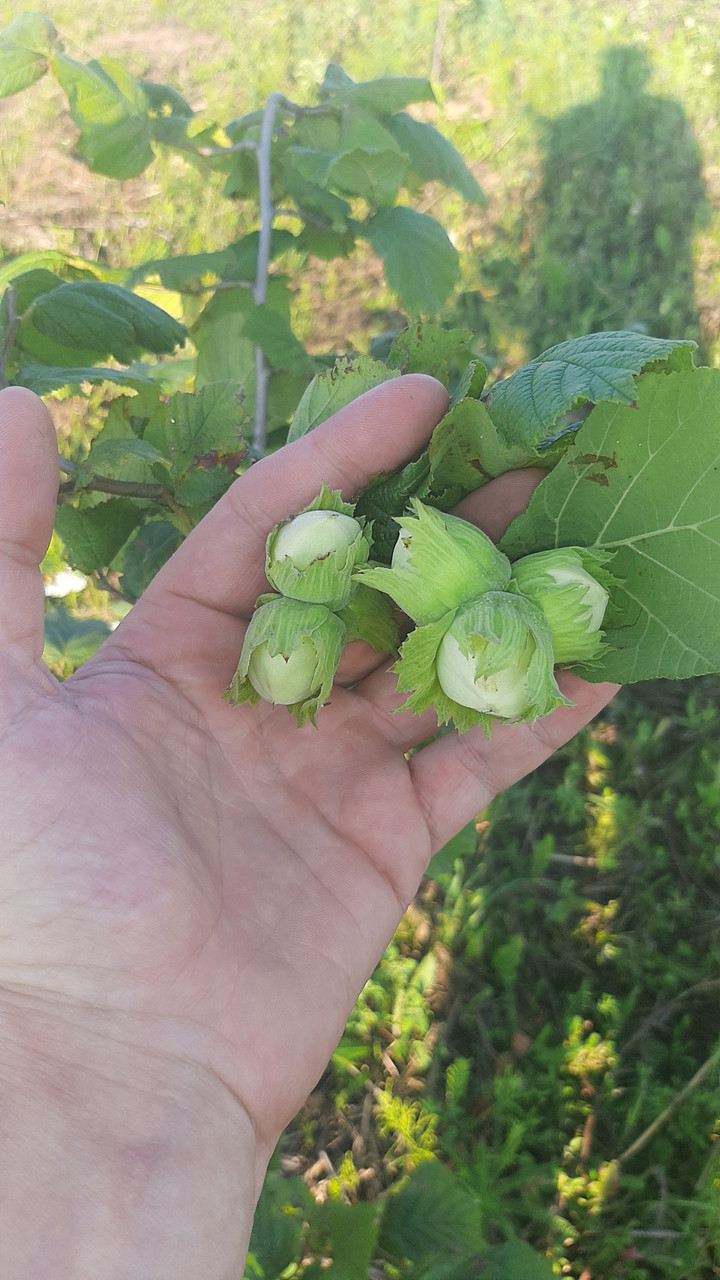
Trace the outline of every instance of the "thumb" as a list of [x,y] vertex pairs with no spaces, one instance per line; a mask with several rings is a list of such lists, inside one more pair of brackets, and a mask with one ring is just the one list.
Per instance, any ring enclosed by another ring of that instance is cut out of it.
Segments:
[[44,592],[39,566],[52,537],[58,484],[58,454],[54,426],[44,403],[32,392],[20,386],[0,389],[0,649],[27,663],[37,660],[42,656],[44,627]]

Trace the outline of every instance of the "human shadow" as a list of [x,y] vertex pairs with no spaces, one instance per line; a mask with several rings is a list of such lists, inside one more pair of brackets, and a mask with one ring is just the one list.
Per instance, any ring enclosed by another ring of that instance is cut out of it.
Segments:
[[496,292],[500,310],[491,327],[506,325],[526,344],[527,359],[564,339],[599,330],[630,329],[658,337],[692,338],[702,346],[693,277],[692,237],[708,216],[699,148],[680,104],[645,92],[651,69],[644,51],[632,45],[607,49],[604,57],[601,94],[597,99],[572,108],[555,118],[538,117],[542,157],[539,193],[517,230],[515,252],[480,265],[481,277]]

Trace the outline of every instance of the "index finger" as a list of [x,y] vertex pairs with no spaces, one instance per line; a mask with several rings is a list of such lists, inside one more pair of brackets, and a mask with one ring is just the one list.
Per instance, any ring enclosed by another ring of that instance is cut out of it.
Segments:
[[[235,620],[249,617],[259,594],[267,588],[264,571],[266,538],[276,523],[302,509],[317,495],[323,482],[350,499],[378,473],[391,471],[422,448],[447,407],[448,395],[441,383],[427,375],[415,374],[395,378],[363,394],[306,436],[252,466],[231,487],[156,576],[139,602],[102,648],[106,654],[116,645],[158,669],[169,659],[175,669],[183,662],[194,665],[197,673],[204,663],[214,663],[214,679],[223,680],[225,659],[217,652],[228,627],[218,626],[218,613]],[[228,681],[238,657],[235,639],[227,646],[234,652]],[[188,635],[185,647],[179,628]]]

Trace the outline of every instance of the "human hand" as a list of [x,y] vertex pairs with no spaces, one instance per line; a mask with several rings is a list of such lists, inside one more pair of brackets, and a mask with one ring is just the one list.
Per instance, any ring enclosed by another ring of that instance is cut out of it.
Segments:
[[[84,1123],[103,1130],[102,1083],[113,1110],[112,1142],[121,1144],[124,1124],[141,1144],[147,1114],[161,1148],[178,1116],[155,1096],[166,1086],[185,1117],[194,1110],[220,1146],[202,1155],[203,1129],[198,1128],[197,1168],[220,1169],[233,1194],[253,1207],[273,1145],[319,1077],[341,1035],[349,1011],[414,894],[430,856],[499,792],[539,764],[604,706],[616,686],[586,684],[566,672],[558,682],[575,704],[534,725],[499,726],[489,743],[480,730],[446,735],[407,757],[438,728],[434,715],[391,714],[401,701],[388,663],[360,644],[346,650],[338,684],[316,724],[299,730],[284,708],[232,706],[221,697],[237,666],[244,630],[264,581],[264,542],[272,526],[311,501],[324,481],[350,499],[377,472],[392,469],[421,448],[447,405],[445,390],[432,379],[417,375],[390,381],[354,402],[308,436],[250,468],[190,535],[99,652],[63,684],[42,666],[44,598],[38,567],[52,533],[58,477],[55,436],[47,411],[31,393],[13,387],[0,393],[0,806],[5,819],[0,844],[0,1010],[10,1070],[17,1061],[35,1079],[43,1101],[72,1131],[81,1165]],[[524,506],[539,475],[520,471],[495,482],[466,501],[460,511],[495,538]],[[94,1275],[234,1275],[227,1261],[240,1252],[248,1214],[213,1272],[193,1271],[188,1244],[173,1265],[148,1266]],[[66,1080],[83,1079],[91,1117],[49,1087],[59,1060]],[[251,1168],[247,1180],[232,1160]],[[142,1179],[153,1180],[144,1158]]]

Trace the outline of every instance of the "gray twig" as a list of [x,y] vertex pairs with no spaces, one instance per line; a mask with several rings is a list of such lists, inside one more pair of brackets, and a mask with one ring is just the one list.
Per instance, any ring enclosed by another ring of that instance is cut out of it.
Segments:
[[449,0],[439,0],[433,45],[431,63],[430,77],[432,81],[438,82],[441,75],[447,19],[450,6]]
[[644,1147],[714,1067],[720,1064],[720,1044],[714,1052],[699,1069],[688,1083],[677,1093],[668,1106],[646,1129],[617,1159],[618,1164],[623,1164]]
[[[256,153],[258,170],[260,225],[256,278],[253,297],[256,307],[266,302],[274,215],[271,186],[271,149],[275,117],[278,107],[289,105],[281,93],[271,94],[266,103],[262,123],[260,140]],[[267,398],[269,371],[264,352],[260,346],[256,346],[256,398],[253,446],[257,455],[262,456],[265,448],[266,432]]]

